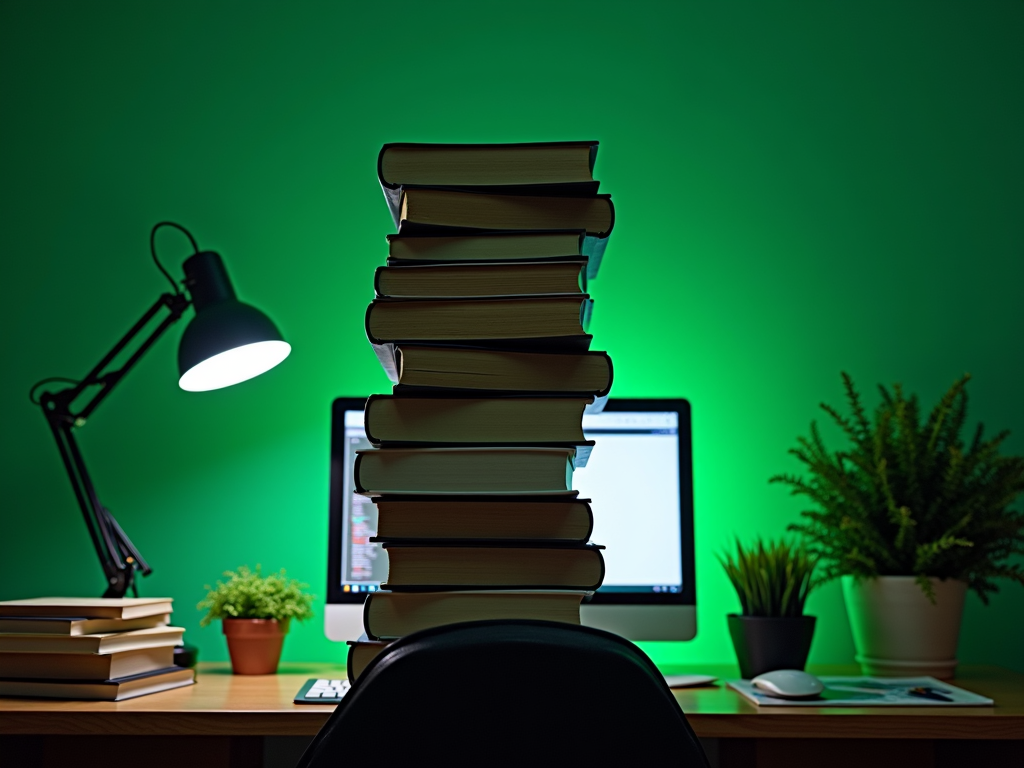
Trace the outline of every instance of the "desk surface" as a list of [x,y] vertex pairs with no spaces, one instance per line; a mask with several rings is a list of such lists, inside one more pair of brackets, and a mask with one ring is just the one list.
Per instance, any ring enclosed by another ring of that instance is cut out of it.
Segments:
[[[309,677],[344,678],[344,666],[320,664],[285,664],[276,676],[233,676],[227,664],[200,664],[197,685],[120,702],[95,702],[0,698],[0,735],[102,735],[239,736],[313,736],[334,709],[334,705],[294,705],[291,699]],[[698,736],[709,738],[796,738],[1011,739],[1024,740],[1024,675],[995,667],[964,667],[954,683],[996,700],[995,707],[969,708],[910,707],[888,708],[757,708],[720,683],[713,687],[675,690],[675,695]],[[672,674],[690,672],[735,677],[735,667],[710,665],[697,668],[672,668],[665,671]],[[818,666],[810,670],[823,675],[858,674],[851,666]]]

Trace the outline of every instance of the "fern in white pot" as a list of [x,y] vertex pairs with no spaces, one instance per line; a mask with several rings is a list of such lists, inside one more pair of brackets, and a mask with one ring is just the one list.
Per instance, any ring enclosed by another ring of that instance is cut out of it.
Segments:
[[824,403],[821,407],[841,429],[850,444],[842,450],[829,451],[813,421],[809,438],[801,437],[790,453],[805,465],[806,477],[782,473],[769,481],[790,485],[793,494],[808,497],[816,507],[802,512],[803,521],[789,527],[803,534],[821,557],[825,578],[841,578],[859,660],[866,674],[929,674],[948,678],[956,668],[955,654],[965,594],[972,588],[987,605],[989,594],[998,590],[995,579],[1009,579],[1024,585],[1024,568],[1013,558],[1024,553],[1024,514],[1010,507],[1024,488],[1024,458],[999,455],[1006,431],[986,440],[980,423],[968,444],[962,436],[966,420],[968,375],[955,382],[922,422],[917,395],[906,396],[898,384],[890,391],[880,385],[881,402],[870,419],[849,375],[842,374],[851,415],[846,416]]

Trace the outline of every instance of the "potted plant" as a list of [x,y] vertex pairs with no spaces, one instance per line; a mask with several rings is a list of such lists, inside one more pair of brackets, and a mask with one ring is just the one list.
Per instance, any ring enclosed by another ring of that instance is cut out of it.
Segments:
[[784,541],[766,542],[759,539],[747,549],[737,540],[735,557],[728,552],[719,558],[740,600],[743,614],[729,614],[727,618],[742,677],[748,679],[765,672],[780,669],[804,669],[812,641],[816,618],[803,613],[807,597],[818,583],[814,577],[816,558],[801,544]]
[[918,399],[895,384],[891,392],[880,385],[881,402],[870,419],[850,376],[842,374],[851,415],[845,416],[826,404],[820,405],[842,432],[850,445],[834,453],[828,450],[814,421],[808,438],[802,437],[790,452],[806,466],[807,478],[782,473],[769,481],[790,485],[794,494],[808,497],[816,507],[801,513],[805,520],[789,527],[806,535],[823,560],[825,578],[841,577],[857,655],[865,674],[952,676],[965,593],[972,588],[987,605],[988,594],[998,589],[993,579],[1008,578],[1024,584],[1024,567],[1007,559],[1024,552],[1024,515],[1009,506],[1024,488],[1024,458],[1000,456],[998,449],[1009,433],[1004,431],[986,441],[980,424],[967,444],[961,435],[966,419],[968,375],[955,382],[921,423]]
[[197,609],[208,611],[199,624],[206,626],[216,619],[222,620],[223,631],[227,639],[233,672],[239,675],[276,673],[284,639],[292,619],[303,621],[312,617],[312,596],[303,590],[309,586],[287,578],[284,570],[263,577],[259,564],[254,571],[243,565],[236,570],[223,572],[227,581],[218,581],[216,587],[205,586],[209,591],[205,599],[198,604]]

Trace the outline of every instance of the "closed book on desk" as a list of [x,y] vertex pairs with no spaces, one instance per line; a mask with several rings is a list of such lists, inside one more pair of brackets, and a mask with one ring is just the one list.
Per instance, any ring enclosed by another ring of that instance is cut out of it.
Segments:
[[372,395],[366,402],[364,421],[367,437],[374,446],[421,444],[426,445],[541,445],[592,446],[593,442],[585,438],[582,427],[583,413],[594,398],[493,396],[489,397],[429,397]]
[[47,679],[104,680],[127,677],[174,667],[174,646],[158,647],[116,652],[107,654],[63,653],[0,653],[0,678],[21,679]]
[[547,590],[543,591],[518,590],[497,590],[492,591],[397,592],[385,591],[370,593],[364,604],[364,628],[368,638],[398,638],[420,630],[452,623],[493,619],[498,620],[529,619],[580,624],[579,606],[588,591]]
[[583,255],[600,261],[614,225],[614,210],[610,195],[550,196],[484,194],[446,189],[405,187],[402,191],[397,223],[401,235],[441,234],[455,235],[465,231],[485,230],[506,231],[545,231],[584,230]]
[[163,614],[132,619],[89,619],[69,617],[18,617],[14,618],[0,617],[0,633],[46,634],[72,636],[126,631],[163,626],[169,624],[169,614]]
[[586,230],[543,230],[539,231],[509,231],[461,232],[455,235],[434,232],[417,235],[390,234],[386,236],[389,246],[387,265],[479,263],[496,262],[585,260],[587,264],[587,279],[595,279],[600,266],[600,259],[584,254]]
[[374,278],[374,286],[377,296],[399,298],[506,297],[524,295],[565,294],[585,293],[587,260],[572,261],[471,263],[465,264],[439,264],[377,267]]
[[194,684],[195,670],[175,667],[165,669],[132,676],[100,681],[65,680],[24,680],[0,679],[0,696],[25,697],[37,697],[86,700],[118,701]]
[[417,495],[430,494],[576,494],[570,489],[576,451],[572,448],[486,448],[395,448],[357,451],[354,472],[356,492],[370,496],[409,494]]
[[69,636],[46,634],[33,635],[18,633],[0,634],[0,652],[77,653],[96,653],[103,654],[136,649],[178,645],[184,633],[184,628],[166,626],[122,632]]
[[424,498],[381,497],[374,500],[378,512],[376,534],[370,541],[391,541],[435,539],[555,540],[582,544],[589,541],[593,528],[593,514],[588,500],[563,497],[536,496],[532,497],[472,497]]
[[613,378],[612,362],[606,352],[561,353],[524,352],[466,347],[410,345],[392,346],[393,356],[389,356],[384,367],[395,387],[394,393],[416,394],[414,388],[437,389],[453,389],[491,394],[508,393],[545,393],[584,396],[592,396],[603,402],[609,394]]
[[606,570],[599,545],[553,544],[543,546],[538,543],[504,545],[488,542],[417,545],[386,542],[382,544],[388,555],[389,567],[387,581],[381,587],[388,590],[476,589],[551,589],[591,591],[600,587]]
[[0,617],[68,617],[106,619],[130,619],[168,614],[172,611],[172,598],[86,598],[64,597],[44,597],[18,600],[0,601]]

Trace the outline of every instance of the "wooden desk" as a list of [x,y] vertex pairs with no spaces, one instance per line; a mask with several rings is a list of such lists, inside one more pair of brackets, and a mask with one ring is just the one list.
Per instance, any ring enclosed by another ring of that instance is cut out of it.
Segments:
[[[0,766],[72,765],[85,768],[93,764],[108,768],[114,755],[154,768],[223,765],[234,768],[262,765],[263,737],[288,736],[313,737],[333,710],[333,705],[293,705],[292,698],[308,677],[344,678],[342,665],[283,665],[278,676],[232,676],[226,664],[201,664],[197,685],[117,703],[0,699]],[[757,708],[724,686],[676,690],[676,697],[698,736],[708,741],[709,755],[723,766],[856,766],[909,768],[954,765],[1024,766],[1024,675],[993,667],[964,668],[955,683],[996,700],[993,708]],[[735,676],[735,667],[665,668],[668,674],[700,671],[725,677]],[[817,674],[857,674],[853,667],[815,667]]]

